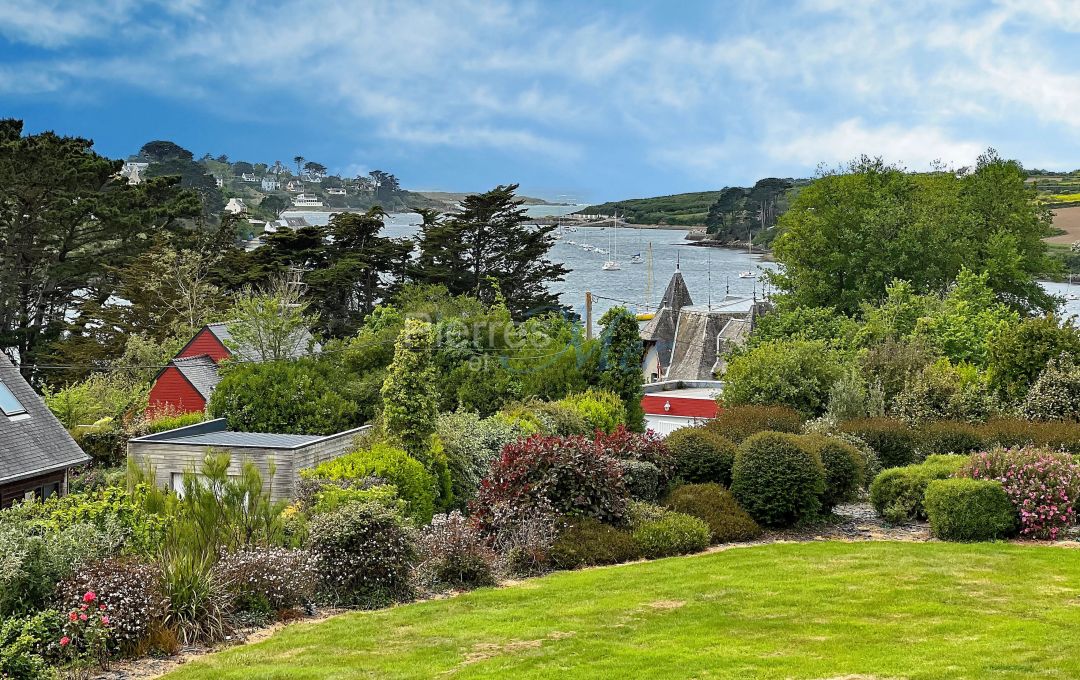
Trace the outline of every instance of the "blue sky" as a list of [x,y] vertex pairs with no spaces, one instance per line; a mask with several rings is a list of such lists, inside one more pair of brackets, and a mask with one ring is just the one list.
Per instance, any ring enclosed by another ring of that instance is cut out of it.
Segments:
[[963,167],[990,145],[1030,167],[1080,168],[1080,15],[1074,0],[1009,0],[960,2],[817,0],[782,2],[501,2],[497,0],[250,2],[195,0],[0,0],[0,115],[24,118],[30,131],[50,130],[93,138],[102,154],[124,157],[150,139],[171,139],[200,155],[206,152],[257,162],[289,161],[297,153],[348,175],[378,168],[395,172],[409,188],[473,191],[518,181],[529,194],[603,200],[743,185],[765,176],[805,176],[865,153],[921,170],[936,160]]

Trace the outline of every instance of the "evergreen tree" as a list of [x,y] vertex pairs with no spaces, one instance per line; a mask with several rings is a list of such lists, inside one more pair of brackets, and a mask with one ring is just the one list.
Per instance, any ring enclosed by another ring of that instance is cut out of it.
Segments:
[[636,316],[624,307],[616,307],[607,311],[599,320],[603,328],[600,367],[600,386],[618,395],[624,403],[627,427],[635,431],[644,431],[644,414],[641,402],[643,395],[643,382],[642,365],[643,345]]
[[412,270],[413,278],[421,282],[444,285],[452,294],[473,296],[488,304],[494,303],[500,291],[513,315],[518,319],[530,310],[557,305],[557,297],[546,289],[546,284],[562,280],[568,269],[547,259],[548,252],[554,243],[553,226],[532,228],[524,225],[526,218],[522,202],[514,196],[518,185],[499,185],[487,193],[465,197],[460,210],[440,220],[429,213],[424,215],[425,220],[419,240],[420,255]]
[[395,352],[381,391],[384,405],[382,415],[382,428],[391,439],[399,443],[412,456],[427,463],[431,435],[435,432],[435,424],[437,413],[437,400],[433,390],[435,383],[435,373],[432,358],[434,347],[433,329],[431,324],[408,318],[395,344]]

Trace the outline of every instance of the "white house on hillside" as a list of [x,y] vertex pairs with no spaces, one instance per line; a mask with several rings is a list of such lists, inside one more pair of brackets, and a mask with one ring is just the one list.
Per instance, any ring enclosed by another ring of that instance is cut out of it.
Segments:
[[321,207],[323,204],[316,194],[310,193],[302,193],[293,198],[293,205],[299,207]]
[[263,177],[261,181],[261,186],[262,190],[267,191],[275,191],[279,189],[280,183],[273,177],[269,175]]
[[346,195],[346,188],[329,188],[326,192],[330,195]]
[[230,198],[224,209],[227,212],[233,214],[238,214],[246,211],[246,206],[243,201],[243,199],[237,198]]

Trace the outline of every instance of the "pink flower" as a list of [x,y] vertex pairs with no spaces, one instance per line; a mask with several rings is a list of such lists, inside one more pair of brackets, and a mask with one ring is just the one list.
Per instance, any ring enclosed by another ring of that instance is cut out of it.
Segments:
[[104,626],[108,626],[110,621],[110,618],[106,615],[105,615],[101,617],[101,621]]
[[92,603],[96,598],[96,594],[92,591],[88,591],[83,597],[83,601],[86,603]]
[[73,622],[77,620],[78,614],[77,612],[73,611],[69,613],[69,620]]
[[104,605],[100,605],[99,607],[99,611],[104,611],[106,610],[106,606]]
[[81,613],[80,615],[79,613],[79,619],[82,621],[86,621],[88,617],[87,616],[85,613]]
[[71,643],[71,639],[67,636],[63,636],[60,640],[60,645],[62,646],[66,646]]

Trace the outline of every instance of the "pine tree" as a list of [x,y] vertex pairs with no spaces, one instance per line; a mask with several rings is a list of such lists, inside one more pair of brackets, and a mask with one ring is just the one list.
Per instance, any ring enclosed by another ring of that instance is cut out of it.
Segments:
[[554,226],[528,227],[522,201],[514,196],[519,185],[499,185],[487,193],[465,197],[460,210],[440,219],[427,212],[419,241],[420,254],[411,271],[414,279],[421,282],[444,285],[452,294],[472,296],[488,304],[494,303],[500,290],[513,315],[518,319],[530,311],[559,304],[556,296],[547,290],[546,284],[558,281],[569,271],[546,258],[554,242]]

